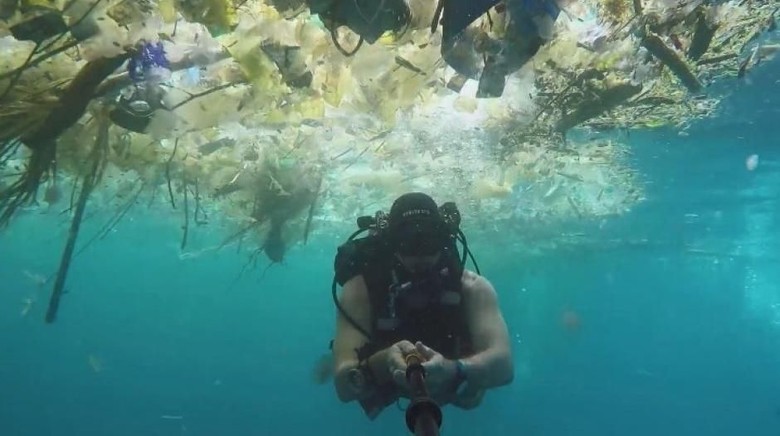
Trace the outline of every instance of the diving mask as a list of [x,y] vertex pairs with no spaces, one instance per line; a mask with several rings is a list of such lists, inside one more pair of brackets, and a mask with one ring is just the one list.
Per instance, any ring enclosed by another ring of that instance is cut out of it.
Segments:
[[143,84],[126,89],[122,92],[116,102],[115,109],[111,111],[110,116],[111,120],[117,125],[133,132],[144,133],[149,125],[156,110],[168,110],[164,103],[164,98],[166,94],[165,90],[159,85]]

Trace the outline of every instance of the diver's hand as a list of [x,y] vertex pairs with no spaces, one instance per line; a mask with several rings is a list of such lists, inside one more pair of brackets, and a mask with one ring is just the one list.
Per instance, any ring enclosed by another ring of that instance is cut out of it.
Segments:
[[387,348],[386,361],[387,368],[395,384],[399,387],[408,391],[408,387],[406,379],[406,372],[407,368],[406,357],[409,353],[415,352],[415,345],[406,340],[402,340]]
[[422,357],[424,361],[422,365],[425,370],[425,382],[430,396],[436,399],[442,399],[451,395],[452,386],[457,373],[457,367],[455,362],[446,358],[440,353],[428,347],[420,342],[415,343],[416,350]]
[[472,409],[480,405],[485,394],[485,390],[471,387],[472,386],[467,386],[464,392],[458,395],[456,395],[452,401],[452,404],[457,407],[466,410]]

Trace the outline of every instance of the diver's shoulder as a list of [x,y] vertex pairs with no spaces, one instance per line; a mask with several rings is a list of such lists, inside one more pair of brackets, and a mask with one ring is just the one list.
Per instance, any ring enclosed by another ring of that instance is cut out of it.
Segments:
[[490,283],[484,277],[477,273],[467,269],[463,271],[461,279],[462,287],[465,291],[474,292],[479,292],[485,290],[489,290],[491,287]]

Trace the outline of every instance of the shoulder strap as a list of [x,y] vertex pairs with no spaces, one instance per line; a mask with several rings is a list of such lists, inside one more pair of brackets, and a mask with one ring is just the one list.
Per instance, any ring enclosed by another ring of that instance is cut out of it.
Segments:
[[366,236],[366,237],[350,240],[339,246],[334,261],[334,270],[337,283],[342,286],[350,279],[365,272],[376,260],[379,256],[381,248],[381,241],[375,236]]

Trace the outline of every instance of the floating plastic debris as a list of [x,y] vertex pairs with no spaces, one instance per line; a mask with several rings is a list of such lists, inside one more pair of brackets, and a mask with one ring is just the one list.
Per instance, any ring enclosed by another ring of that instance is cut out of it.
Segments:
[[[643,199],[643,183],[628,162],[626,144],[598,137],[603,133],[667,126],[685,134],[691,121],[715,115],[721,96],[694,94],[718,81],[733,92],[736,79],[763,65],[777,52],[775,2],[687,2],[678,8],[672,0],[597,0],[540,2],[555,9],[548,20],[533,22],[543,42],[524,68],[500,70],[492,82],[503,97],[476,100],[484,59],[476,55],[475,74],[455,74],[442,57],[442,45],[452,43],[439,24],[430,28],[436,2],[409,1],[412,18],[406,23],[387,22],[389,32],[359,27],[355,16],[314,16],[306,4],[326,7],[329,2],[293,0],[231,2],[227,0],[179,1],[120,1],[90,9],[91,1],[61,2],[74,5],[64,14],[69,24],[82,20],[90,27],[76,32],[14,37],[13,26],[35,19],[38,14],[3,3],[0,43],[0,224],[8,224],[16,211],[28,207],[37,194],[53,203],[90,174],[90,201],[117,212],[102,234],[110,234],[130,207],[148,194],[151,205],[167,208],[183,221],[182,256],[186,258],[187,233],[201,226],[223,226],[227,244],[245,242],[278,260],[296,243],[304,243],[310,230],[327,231],[406,190],[435,188],[438,197],[457,200],[474,221],[520,231],[523,223],[621,215]],[[469,50],[514,47],[502,40],[522,2],[512,0],[511,5],[487,5],[488,13],[468,17]],[[340,21],[364,32],[366,41],[345,29],[331,32]],[[746,158],[746,169],[756,170],[759,156]],[[56,161],[56,191],[50,179]],[[341,53],[360,45],[350,57]]]
[[752,171],[756,169],[758,167],[759,161],[759,157],[757,154],[753,154],[749,156],[748,156],[745,163],[747,171]]

